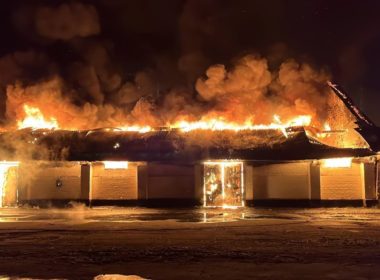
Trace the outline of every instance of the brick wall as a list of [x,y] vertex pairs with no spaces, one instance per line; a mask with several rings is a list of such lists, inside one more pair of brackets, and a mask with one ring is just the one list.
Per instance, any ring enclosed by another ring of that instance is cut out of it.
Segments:
[[[72,162],[60,163],[52,162],[46,163],[34,162],[32,163],[21,163],[19,167],[19,200],[39,200],[65,199],[75,200],[81,198],[81,167],[79,163],[70,163]],[[62,181],[62,186],[57,188],[57,180]]]
[[363,192],[362,165],[361,163],[352,163],[352,166],[348,168],[328,168],[321,166],[320,169],[321,195],[321,199],[330,200],[336,199],[337,200],[346,200],[363,199]]
[[147,199],[196,199],[197,195],[195,192],[195,165],[160,164],[156,163],[149,163],[147,167],[147,183],[145,195]]
[[310,199],[310,181],[309,174],[310,162],[302,162],[300,163],[290,163],[272,164],[261,166],[256,166],[252,168],[252,177],[253,175],[252,186],[253,190],[252,193],[247,189],[248,199],[253,196],[253,199]]
[[97,163],[93,163],[91,169],[91,175],[90,196],[92,200],[133,200],[137,199],[138,195],[137,188],[137,168],[138,164],[129,162],[127,169],[104,169],[103,163],[99,162]]

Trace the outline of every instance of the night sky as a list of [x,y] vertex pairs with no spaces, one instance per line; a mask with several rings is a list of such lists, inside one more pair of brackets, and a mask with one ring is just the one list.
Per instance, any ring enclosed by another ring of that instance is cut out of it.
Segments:
[[[136,1],[114,0],[72,1],[29,1],[2,1],[0,13],[0,33],[2,38],[0,46],[0,69],[7,78],[0,78],[3,92],[7,84],[20,80],[31,83],[42,79],[53,71],[59,74],[72,83],[73,87],[80,87],[71,77],[69,62],[81,60],[84,55],[83,40],[88,44],[100,44],[107,49],[110,68],[115,68],[125,81],[132,80],[136,72],[152,68],[158,79],[157,91],[164,91],[173,86],[193,87],[195,81],[211,64],[220,63],[228,65],[234,58],[250,53],[258,53],[266,57],[272,65],[291,57],[311,64],[317,68],[326,68],[332,75],[333,81],[341,85],[357,103],[376,123],[380,125],[380,115],[377,104],[380,104],[380,82],[378,78],[380,71],[380,1],[273,1],[236,0],[232,1],[188,0],[140,0]],[[99,20],[99,26],[89,30],[90,35],[80,36],[43,34],[37,31],[35,16],[36,11],[42,7],[56,7],[65,3],[79,3],[94,7]],[[34,57],[32,62],[22,63],[23,70],[13,71],[17,74],[8,73],[8,57],[14,53],[29,51],[43,55],[42,62]],[[189,61],[184,58],[188,53],[195,54]]]

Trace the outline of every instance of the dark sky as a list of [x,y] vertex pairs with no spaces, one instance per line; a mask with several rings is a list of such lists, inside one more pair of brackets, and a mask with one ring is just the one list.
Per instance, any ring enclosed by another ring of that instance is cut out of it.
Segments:
[[[200,0],[137,0],[49,1],[2,1],[0,13],[0,31],[1,37],[0,56],[4,57],[15,52],[32,50],[44,54],[62,76],[69,76],[67,62],[76,60],[83,55],[83,38],[42,35],[35,30],[34,13],[42,6],[58,6],[64,3],[82,3],[94,6],[99,18],[100,31],[86,37],[86,44],[101,44],[106,47],[111,67],[117,68],[124,80],[132,79],[137,71],[152,68],[162,80],[163,87],[173,84],[191,84],[213,63],[229,64],[234,58],[247,53],[259,53],[268,58],[271,63],[291,57],[310,63],[316,67],[326,67],[331,73],[334,81],[344,87],[358,104],[376,123],[380,125],[380,113],[377,108],[380,103],[380,82],[378,78],[380,71],[380,1],[344,1],[320,0],[310,1],[300,0],[284,1],[222,0],[218,1]],[[30,71],[23,75],[30,75],[31,79],[38,78],[45,74],[43,67],[30,66]],[[189,57],[190,62],[185,58],[188,53],[197,55]],[[170,75],[175,81],[168,82]]]

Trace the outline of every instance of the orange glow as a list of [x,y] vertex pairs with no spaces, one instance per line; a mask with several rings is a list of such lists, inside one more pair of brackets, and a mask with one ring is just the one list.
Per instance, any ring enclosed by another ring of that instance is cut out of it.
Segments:
[[[302,115],[283,121],[279,115],[274,114],[272,123],[268,124],[258,124],[253,122],[252,119],[248,119],[244,122],[237,122],[229,121],[222,117],[210,118],[202,118],[197,121],[192,121],[182,120],[172,123],[165,124],[168,129],[178,129],[183,132],[189,132],[195,130],[208,130],[215,131],[230,130],[234,131],[251,130],[280,130],[287,138],[286,128],[290,127],[305,126],[310,126],[312,120],[310,115]],[[41,129],[57,129],[59,128],[68,129],[65,125],[59,123],[56,117],[46,118],[39,108],[24,104],[23,107],[25,117],[17,122],[17,127],[20,129],[26,128]],[[135,125],[131,124],[117,127],[118,130],[124,131],[145,133],[157,130],[148,125]]]
[[[239,122],[228,121],[222,117],[210,118],[201,118],[201,120],[195,121],[180,120],[174,123],[165,124],[168,129],[179,129],[180,131],[187,132],[195,130],[208,130],[215,131],[230,130],[234,131],[249,130],[267,130],[269,129],[282,131],[285,136],[287,137],[286,128],[300,126],[309,126],[312,120],[310,115],[301,115],[293,118],[286,121],[282,121],[280,115],[274,114],[272,123],[268,124],[256,124],[250,119],[248,119],[244,122],[237,123]],[[57,128],[69,129],[63,124],[59,124],[56,117],[47,118],[39,108],[25,104],[23,105],[24,115],[24,119],[18,120],[17,125],[19,129],[27,128],[40,129],[59,129]],[[155,129],[148,125],[135,125],[131,124],[118,127],[116,128],[122,131],[126,131],[144,133],[155,131]]]
[[243,162],[237,161],[228,161],[214,161],[216,162],[208,161],[204,162],[204,171],[203,198],[203,203],[204,207],[221,207],[225,209],[234,209],[245,206],[244,199],[244,189],[243,166]]
[[104,167],[106,169],[128,169],[128,161],[103,161]]
[[142,126],[135,125],[131,126],[127,126],[119,127],[120,130],[124,131],[137,132],[141,133],[145,133],[149,132],[153,130],[150,126]]
[[348,158],[335,158],[327,159],[323,160],[322,165],[323,167],[328,168],[347,168],[351,167],[352,163],[352,158],[346,157]]
[[42,113],[39,108],[28,106],[30,105],[24,104],[23,108],[25,113],[25,118],[22,120],[18,121],[17,125],[19,129],[27,128],[40,129],[54,129],[59,128],[58,122],[57,122],[56,118],[51,117],[50,119],[46,119]]
[[6,187],[7,183],[7,179],[9,168],[18,166],[19,163],[17,162],[0,162],[0,207],[3,207],[3,202],[5,195]]
[[274,122],[268,125],[260,124],[253,124],[252,121],[247,121],[243,124],[234,123],[225,121],[222,119],[215,119],[196,121],[197,122],[180,121],[174,124],[171,128],[176,128],[182,131],[187,132],[194,130],[232,130],[236,131],[247,130],[261,130],[274,129],[281,130],[287,137],[286,128],[289,127],[302,126],[306,126],[310,125],[311,121],[311,116],[305,115],[294,118],[284,123],[283,123],[278,115],[273,115]]

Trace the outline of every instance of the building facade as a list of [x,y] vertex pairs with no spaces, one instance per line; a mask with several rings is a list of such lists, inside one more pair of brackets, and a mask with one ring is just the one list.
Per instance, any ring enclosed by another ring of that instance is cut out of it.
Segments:
[[186,206],[202,205],[208,207],[233,207],[271,205],[299,206],[328,205],[370,205],[377,202],[378,180],[378,171],[376,157],[363,157],[361,158],[343,158],[319,160],[277,161],[253,161],[221,160],[197,162],[192,164],[177,164],[161,162],[137,162],[115,161],[77,162],[42,161],[21,162],[18,166],[9,167],[2,192],[2,206],[30,205],[65,205],[71,201],[77,201],[93,205],[103,205]]

